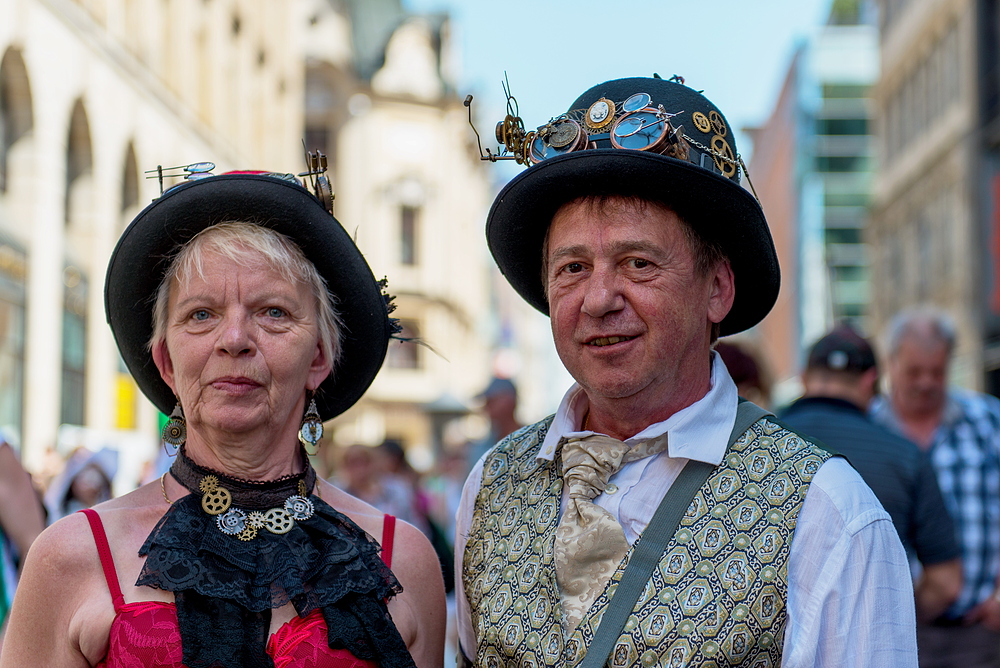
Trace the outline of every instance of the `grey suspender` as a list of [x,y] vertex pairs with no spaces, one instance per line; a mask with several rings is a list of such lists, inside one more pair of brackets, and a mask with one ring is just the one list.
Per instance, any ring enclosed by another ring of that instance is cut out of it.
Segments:
[[[595,635],[579,668],[600,668],[605,665],[638,599],[696,493],[714,470],[716,466],[702,462],[690,460],[667,492],[637,543],[617,589],[604,614]],[[735,423],[727,447],[731,445],[753,424],[770,413],[748,401],[740,400]]]

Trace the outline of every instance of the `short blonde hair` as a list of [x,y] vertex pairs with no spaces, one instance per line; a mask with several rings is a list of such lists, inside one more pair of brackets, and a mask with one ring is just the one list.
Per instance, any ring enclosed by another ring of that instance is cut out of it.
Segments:
[[147,345],[150,349],[165,337],[170,286],[174,279],[182,280],[195,274],[203,278],[203,256],[206,251],[215,252],[242,266],[249,266],[261,256],[288,282],[306,284],[316,300],[319,339],[324,354],[334,369],[341,353],[341,334],[343,327],[336,305],[336,299],[327,288],[326,282],[312,262],[307,259],[300,248],[289,237],[266,227],[242,221],[227,221],[206,228],[186,242],[171,262],[157,289],[153,311],[153,333]]

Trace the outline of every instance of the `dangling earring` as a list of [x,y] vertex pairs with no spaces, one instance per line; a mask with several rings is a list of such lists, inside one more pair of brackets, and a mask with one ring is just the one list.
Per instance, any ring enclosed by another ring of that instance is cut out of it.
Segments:
[[[174,446],[178,449],[183,446],[186,440],[186,421],[183,415],[181,405],[177,402],[161,432],[161,437],[165,445],[169,444]],[[172,456],[177,454],[175,450]]]
[[[302,421],[298,436],[308,455],[315,455],[318,451],[317,445],[323,434],[323,425],[319,415],[315,399],[312,398]],[[309,446],[314,448],[310,453]]]

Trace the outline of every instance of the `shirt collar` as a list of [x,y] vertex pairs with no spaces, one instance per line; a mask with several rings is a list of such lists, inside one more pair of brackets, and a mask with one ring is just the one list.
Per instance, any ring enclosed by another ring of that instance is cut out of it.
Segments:
[[[624,442],[629,445],[668,433],[668,456],[691,459],[717,465],[722,461],[736,417],[738,397],[737,390],[720,356],[712,350],[711,387],[705,396],[663,421],[650,425]],[[589,401],[582,387],[575,383],[564,396],[550,426],[538,455],[539,459],[553,460],[562,438],[587,436],[595,432],[577,430],[589,407]]]

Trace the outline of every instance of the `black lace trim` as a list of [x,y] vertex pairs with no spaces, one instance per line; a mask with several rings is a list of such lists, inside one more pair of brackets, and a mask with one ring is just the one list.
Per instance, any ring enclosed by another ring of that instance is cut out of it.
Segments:
[[387,611],[386,600],[402,591],[400,584],[378,554],[378,544],[356,524],[314,495],[315,514],[309,520],[297,521],[289,533],[278,535],[262,530],[253,540],[243,541],[219,531],[214,518],[203,511],[198,491],[175,502],[150,534],[138,553],[147,558],[136,584],[175,592],[185,665],[191,668],[274,668],[266,652],[271,610],[291,602],[301,617],[319,608],[327,622],[330,648],[345,648],[361,659],[374,660],[383,668],[403,668],[415,665]]

